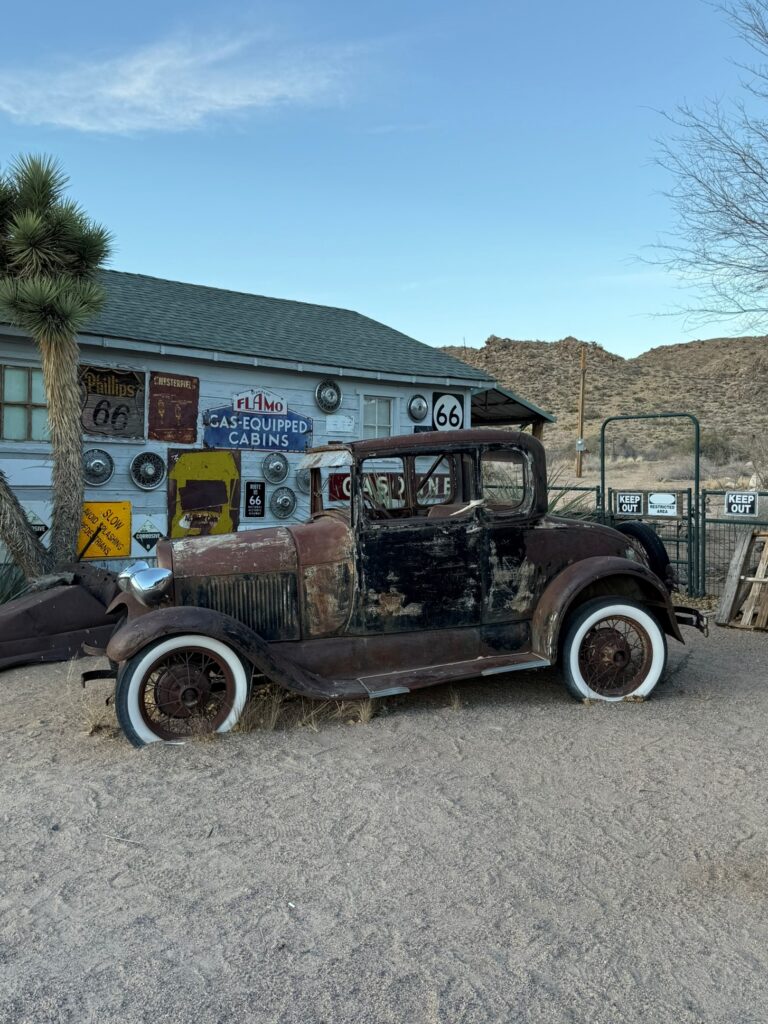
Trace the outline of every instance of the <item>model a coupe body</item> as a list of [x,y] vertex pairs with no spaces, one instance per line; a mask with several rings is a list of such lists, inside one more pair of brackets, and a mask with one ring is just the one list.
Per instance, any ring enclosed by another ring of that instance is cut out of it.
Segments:
[[545,450],[532,436],[497,429],[418,434],[326,446],[309,451],[302,466],[310,472],[311,509],[307,523],[160,543],[157,568],[135,565],[121,575],[123,594],[116,600],[127,619],[108,644],[107,654],[118,667],[116,703],[120,723],[133,744],[177,739],[204,728],[225,732],[235,724],[245,704],[252,678],[263,678],[305,695],[322,698],[379,698],[435,684],[561,663],[568,689],[579,699],[617,700],[646,697],[659,682],[666,662],[666,635],[682,641],[679,622],[703,626],[696,612],[673,608],[654,544],[598,524],[548,515]]

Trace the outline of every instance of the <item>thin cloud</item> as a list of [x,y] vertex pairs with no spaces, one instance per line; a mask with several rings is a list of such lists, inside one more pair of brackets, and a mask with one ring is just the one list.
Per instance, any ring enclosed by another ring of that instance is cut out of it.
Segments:
[[349,52],[313,53],[304,50],[278,53],[262,37],[199,43],[184,40],[168,41],[95,63],[83,63],[56,70],[22,69],[0,72],[0,109],[19,123],[51,125],[86,132],[125,134],[146,131],[188,131],[225,115],[294,104],[309,104],[340,99],[348,69]]

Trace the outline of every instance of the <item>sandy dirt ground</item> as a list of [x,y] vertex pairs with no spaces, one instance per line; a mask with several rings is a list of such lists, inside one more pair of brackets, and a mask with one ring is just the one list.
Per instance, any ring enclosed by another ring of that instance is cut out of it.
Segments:
[[[672,646],[668,683],[646,704],[582,706],[569,699],[553,671],[461,686],[458,703],[446,688],[398,701],[366,725],[335,723],[135,750],[108,729],[88,737],[86,707],[65,666],[20,669],[0,674],[0,1020],[5,1023],[276,1022],[287,1024],[462,1024],[466,1022],[688,1022],[762,1024],[768,1016],[768,763],[768,636],[717,630],[708,641],[693,633],[689,647]],[[103,704],[102,683],[88,700]]]

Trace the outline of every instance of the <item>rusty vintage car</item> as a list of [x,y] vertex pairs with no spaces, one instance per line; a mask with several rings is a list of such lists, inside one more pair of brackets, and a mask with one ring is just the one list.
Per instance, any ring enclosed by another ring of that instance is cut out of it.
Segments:
[[156,567],[137,564],[120,574],[122,591],[111,610],[126,617],[108,644],[107,655],[117,667],[116,708],[120,724],[134,745],[181,739],[204,729],[223,732],[233,728],[247,701],[252,680],[267,680],[298,693],[317,698],[380,698],[435,684],[560,664],[568,691],[579,699],[614,701],[647,697],[662,678],[667,657],[666,636],[682,641],[680,623],[706,628],[698,611],[672,606],[659,539],[635,525],[633,537],[598,523],[548,514],[546,466],[543,445],[529,434],[478,428],[330,444],[310,451],[302,464],[311,477],[308,522],[232,534],[160,542]]

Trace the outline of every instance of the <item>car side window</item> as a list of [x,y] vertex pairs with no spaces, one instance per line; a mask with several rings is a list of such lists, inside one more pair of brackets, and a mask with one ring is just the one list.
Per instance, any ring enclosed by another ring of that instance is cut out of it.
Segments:
[[455,465],[455,456],[437,454],[433,455],[418,456],[414,459],[415,485],[415,503],[417,508],[429,508],[437,505],[452,504],[458,500],[456,493],[457,483]]
[[498,449],[483,451],[481,458],[481,488],[485,506],[492,510],[508,512],[520,510],[528,503],[529,491],[528,461],[520,450]]
[[407,508],[404,459],[397,457],[375,458],[363,460],[361,467],[361,476],[364,512],[367,520],[382,520],[402,516]]

